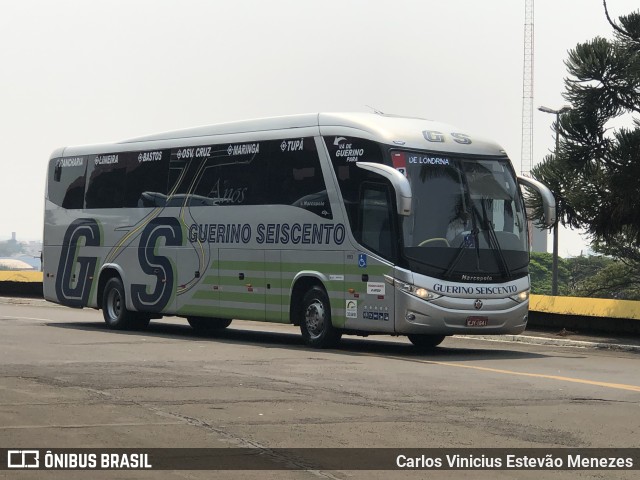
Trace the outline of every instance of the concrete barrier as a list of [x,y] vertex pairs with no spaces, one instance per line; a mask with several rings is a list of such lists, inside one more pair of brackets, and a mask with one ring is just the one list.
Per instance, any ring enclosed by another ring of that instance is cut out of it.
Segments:
[[640,334],[640,301],[634,301],[592,298],[531,295],[530,299],[529,326],[549,327],[579,331],[598,331],[612,333],[625,333]]
[[538,295],[531,295],[530,300],[530,311],[551,313],[565,315],[574,315],[598,317],[631,319],[640,320],[640,301],[634,301],[576,297],[548,296]]
[[34,271],[0,271],[0,295],[14,296],[43,297],[43,289],[42,284],[43,280],[43,276],[42,272]]
[[28,283],[36,282],[43,283],[43,273],[39,271],[27,270],[22,271],[0,271],[0,282],[4,282],[6,281]]

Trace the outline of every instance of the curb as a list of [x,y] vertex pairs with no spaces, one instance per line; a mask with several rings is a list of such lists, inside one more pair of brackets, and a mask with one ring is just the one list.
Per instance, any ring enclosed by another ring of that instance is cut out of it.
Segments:
[[456,335],[456,337],[463,338],[497,342],[512,342],[539,345],[567,347],[588,348],[619,351],[634,352],[640,352],[640,345],[630,345],[614,343],[600,342],[594,342],[578,340],[558,339],[525,335],[503,335],[499,336],[479,335]]

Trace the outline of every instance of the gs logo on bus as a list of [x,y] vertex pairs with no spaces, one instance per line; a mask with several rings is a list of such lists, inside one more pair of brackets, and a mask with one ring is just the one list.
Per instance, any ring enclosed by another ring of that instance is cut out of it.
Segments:
[[[178,219],[169,217],[154,219],[147,224],[141,234],[137,253],[139,264],[145,274],[156,277],[156,281],[151,292],[147,293],[147,284],[131,284],[131,300],[137,310],[152,312],[160,312],[167,306],[173,293],[175,280],[173,266],[168,258],[154,253],[159,240],[164,237],[164,244],[169,247],[182,245],[183,235]],[[88,218],[74,220],[66,231],[56,277],[55,288],[56,294],[60,302],[66,305],[77,307],[86,307],[95,276],[98,257],[81,255],[80,239],[84,239],[84,246],[102,246],[102,232],[96,220]],[[78,273],[74,276],[76,265],[80,265]]]
[[[65,233],[55,283],[56,294],[61,303],[75,307],[81,307],[86,306],[95,274],[95,269],[98,257],[84,256],[78,255],[78,244],[80,239],[84,238],[84,246],[101,246],[101,231],[98,224],[94,219],[82,218],[72,222]],[[75,264],[79,264],[79,273],[74,277]]]
[[147,293],[145,284],[131,284],[132,302],[136,309],[141,311],[156,312],[162,311],[168,304],[174,290],[174,273],[172,264],[167,257],[154,254],[159,238],[165,238],[165,246],[181,246],[183,241],[183,233],[177,218],[167,217],[153,219],[145,228],[142,233],[138,249],[138,260],[143,272],[156,277],[156,283],[152,293]]

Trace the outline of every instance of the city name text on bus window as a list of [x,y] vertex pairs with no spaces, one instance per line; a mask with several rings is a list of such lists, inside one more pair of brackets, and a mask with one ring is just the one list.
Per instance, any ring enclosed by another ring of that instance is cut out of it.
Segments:
[[450,165],[449,159],[445,158],[427,156],[413,155],[409,155],[408,158],[410,164],[418,164],[441,165]]

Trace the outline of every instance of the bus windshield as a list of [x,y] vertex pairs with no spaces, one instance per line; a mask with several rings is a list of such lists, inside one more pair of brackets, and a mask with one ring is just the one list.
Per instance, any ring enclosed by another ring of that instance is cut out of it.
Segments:
[[523,203],[508,159],[484,159],[462,158],[418,152],[392,152],[395,164],[400,157],[411,185],[413,198],[411,215],[403,219],[403,255],[414,271],[446,279],[459,281],[482,282],[502,281],[525,275],[529,259],[528,242]]

